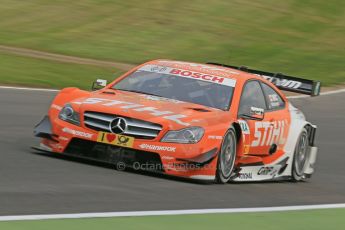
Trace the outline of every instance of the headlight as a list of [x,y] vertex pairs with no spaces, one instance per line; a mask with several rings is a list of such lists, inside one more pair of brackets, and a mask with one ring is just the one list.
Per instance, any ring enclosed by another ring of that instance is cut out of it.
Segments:
[[176,131],[169,131],[161,140],[161,142],[165,142],[182,143],[197,143],[202,137],[204,133],[204,129],[200,127],[191,127]]
[[79,113],[75,112],[71,105],[70,104],[66,104],[62,109],[59,114],[59,117],[60,119],[73,124],[80,126],[80,117]]

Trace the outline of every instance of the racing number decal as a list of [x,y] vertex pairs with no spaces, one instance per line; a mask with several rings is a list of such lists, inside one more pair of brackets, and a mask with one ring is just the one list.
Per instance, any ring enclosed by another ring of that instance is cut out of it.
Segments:
[[240,125],[242,136],[243,150],[243,154],[248,154],[250,151],[250,128],[247,122],[248,121],[242,120],[238,120],[239,125]]
[[243,134],[250,134],[250,129],[247,122],[244,120],[238,120],[240,126]]
[[97,142],[109,144],[116,145],[116,146],[129,147],[129,148],[133,147],[134,139],[135,138],[127,136],[114,134],[113,133],[99,132],[97,140]]

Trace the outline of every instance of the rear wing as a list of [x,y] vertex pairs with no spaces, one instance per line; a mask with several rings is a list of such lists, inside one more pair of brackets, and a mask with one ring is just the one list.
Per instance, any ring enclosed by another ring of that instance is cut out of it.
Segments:
[[287,91],[314,96],[320,95],[321,85],[321,81],[316,81],[285,75],[281,73],[273,73],[257,70],[247,68],[243,66],[239,67],[230,65],[226,65],[217,63],[212,63],[208,63],[209,64],[214,65],[236,69],[256,75],[261,77],[269,81],[281,90]]

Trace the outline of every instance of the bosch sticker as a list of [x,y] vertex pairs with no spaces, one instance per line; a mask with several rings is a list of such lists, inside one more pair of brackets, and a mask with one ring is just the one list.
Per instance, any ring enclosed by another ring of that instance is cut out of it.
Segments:
[[154,65],[146,65],[142,67],[137,71],[156,72],[158,72],[163,74],[167,74],[187,78],[210,82],[218,84],[225,85],[232,87],[235,87],[236,83],[236,80],[234,79],[218,76],[210,74],[207,74],[195,71],[187,70],[176,68],[166,67]]

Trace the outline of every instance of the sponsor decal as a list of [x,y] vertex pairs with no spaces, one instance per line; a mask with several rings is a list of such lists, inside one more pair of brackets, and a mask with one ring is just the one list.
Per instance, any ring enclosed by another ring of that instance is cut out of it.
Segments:
[[251,113],[251,115],[255,115],[262,116],[264,115],[264,109],[255,107],[251,107],[250,111]]
[[63,146],[62,145],[58,143],[53,143],[55,144],[50,144],[51,147],[54,148],[61,150],[63,149]]
[[[305,117],[302,111],[296,108],[293,108],[290,110],[292,114],[296,116],[298,119],[305,120]],[[290,107],[291,109],[291,106]]]
[[151,71],[154,72],[165,72],[167,69],[168,68],[164,66],[160,66],[156,65],[154,66],[152,66]]
[[283,79],[275,77],[272,77],[263,75],[255,74],[269,81],[275,85],[279,87],[279,86],[283,87],[296,89],[301,87],[302,85],[302,83],[298,81]]
[[181,101],[168,98],[161,97],[149,95],[141,95],[139,96],[143,97],[148,100],[157,101],[164,101],[171,102],[177,104],[181,104],[186,102]]
[[175,158],[171,156],[162,156],[162,158],[161,156],[162,160],[174,160]]
[[268,95],[268,96],[270,103],[271,107],[279,107],[280,105],[279,100],[279,96],[276,94],[270,94],[272,95]]
[[151,150],[158,151],[162,151],[175,152],[176,148],[177,147],[164,146],[160,146],[148,144],[142,144],[138,146],[142,149]]
[[243,134],[250,134],[250,130],[248,124],[245,120],[238,120],[240,126]]
[[112,133],[100,132],[98,133],[97,142],[108,144],[125,147],[129,147],[129,148],[133,147],[133,145],[135,138],[123,135],[114,134]]
[[252,173],[251,172],[249,173],[239,173],[238,175],[238,179],[245,180],[252,179],[253,177]]
[[264,166],[266,167],[261,167],[258,172],[257,174],[260,175],[271,175],[271,176],[275,175],[278,171],[275,167],[271,166]]
[[278,102],[279,100],[279,98],[277,94],[271,94],[269,95],[268,96],[268,97],[271,103],[272,102]]
[[[236,83],[236,80],[234,79],[223,77],[218,75],[198,72],[199,71],[186,70],[182,68],[176,68],[166,67],[154,65],[146,65],[142,67],[137,71],[156,72],[158,72],[163,74],[167,74],[181,77],[199,80],[218,84],[225,85],[232,87],[235,87]],[[162,70],[160,71],[156,71],[156,68],[157,69]]]
[[159,110],[153,107],[145,107],[144,105],[128,102],[116,100],[112,100],[100,98],[87,98],[86,100],[73,102],[75,104],[99,104],[103,106],[109,107],[113,107],[115,106],[120,108],[121,109],[130,109],[134,111],[141,112],[145,112],[150,114],[154,116],[159,116],[167,120],[169,120],[181,125],[187,126],[191,124],[185,122],[180,119],[185,118],[188,116],[181,114],[174,114],[173,112],[169,111],[165,111]]
[[59,136],[59,139],[63,141],[68,141],[70,139],[68,138],[63,136]]
[[250,149],[250,145],[244,145],[243,154],[248,154]]
[[206,65],[195,63],[182,62],[178,61],[160,61],[158,62],[175,68],[178,68],[188,70],[203,72],[205,72],[209,74],[215,75],[228,77],[229,75],[230,74],[237,75],[240,73],[236,71],[226,68],[222,68],[218,66],[214,66]]
[[287,120],[280,120],[282,121],[266,122],[255,122],[255,130],[254,139],[251,144],[252,147],[263,146],[268,146],[274,144],[272,143],[280,144],[284,144],[286,141],[285,137],[284,139],[284,134],[285,126],[287,126]]
[[93,135],[93,134],[80,131],[75,130],[65,127],[62,130],[63,132],[71,134],[75,136],[83,137],[86,138],[91,139]]
[[272,102],[270,103],[271,107],[279,107],[280,105],[280,103],[278,102]]
[[176,75],[184,77],[199,79],[201,80],[208,81],[215,83],[222,84],[226,78],[209,75],[207,74],[203,74],[198,72],[194,72],[186,70],[178,69],[172,69],[169,73],[169,74]]
[[209,137],[208,135],[208,139],[221,140],[224,138],[221,136],[210,135]]

